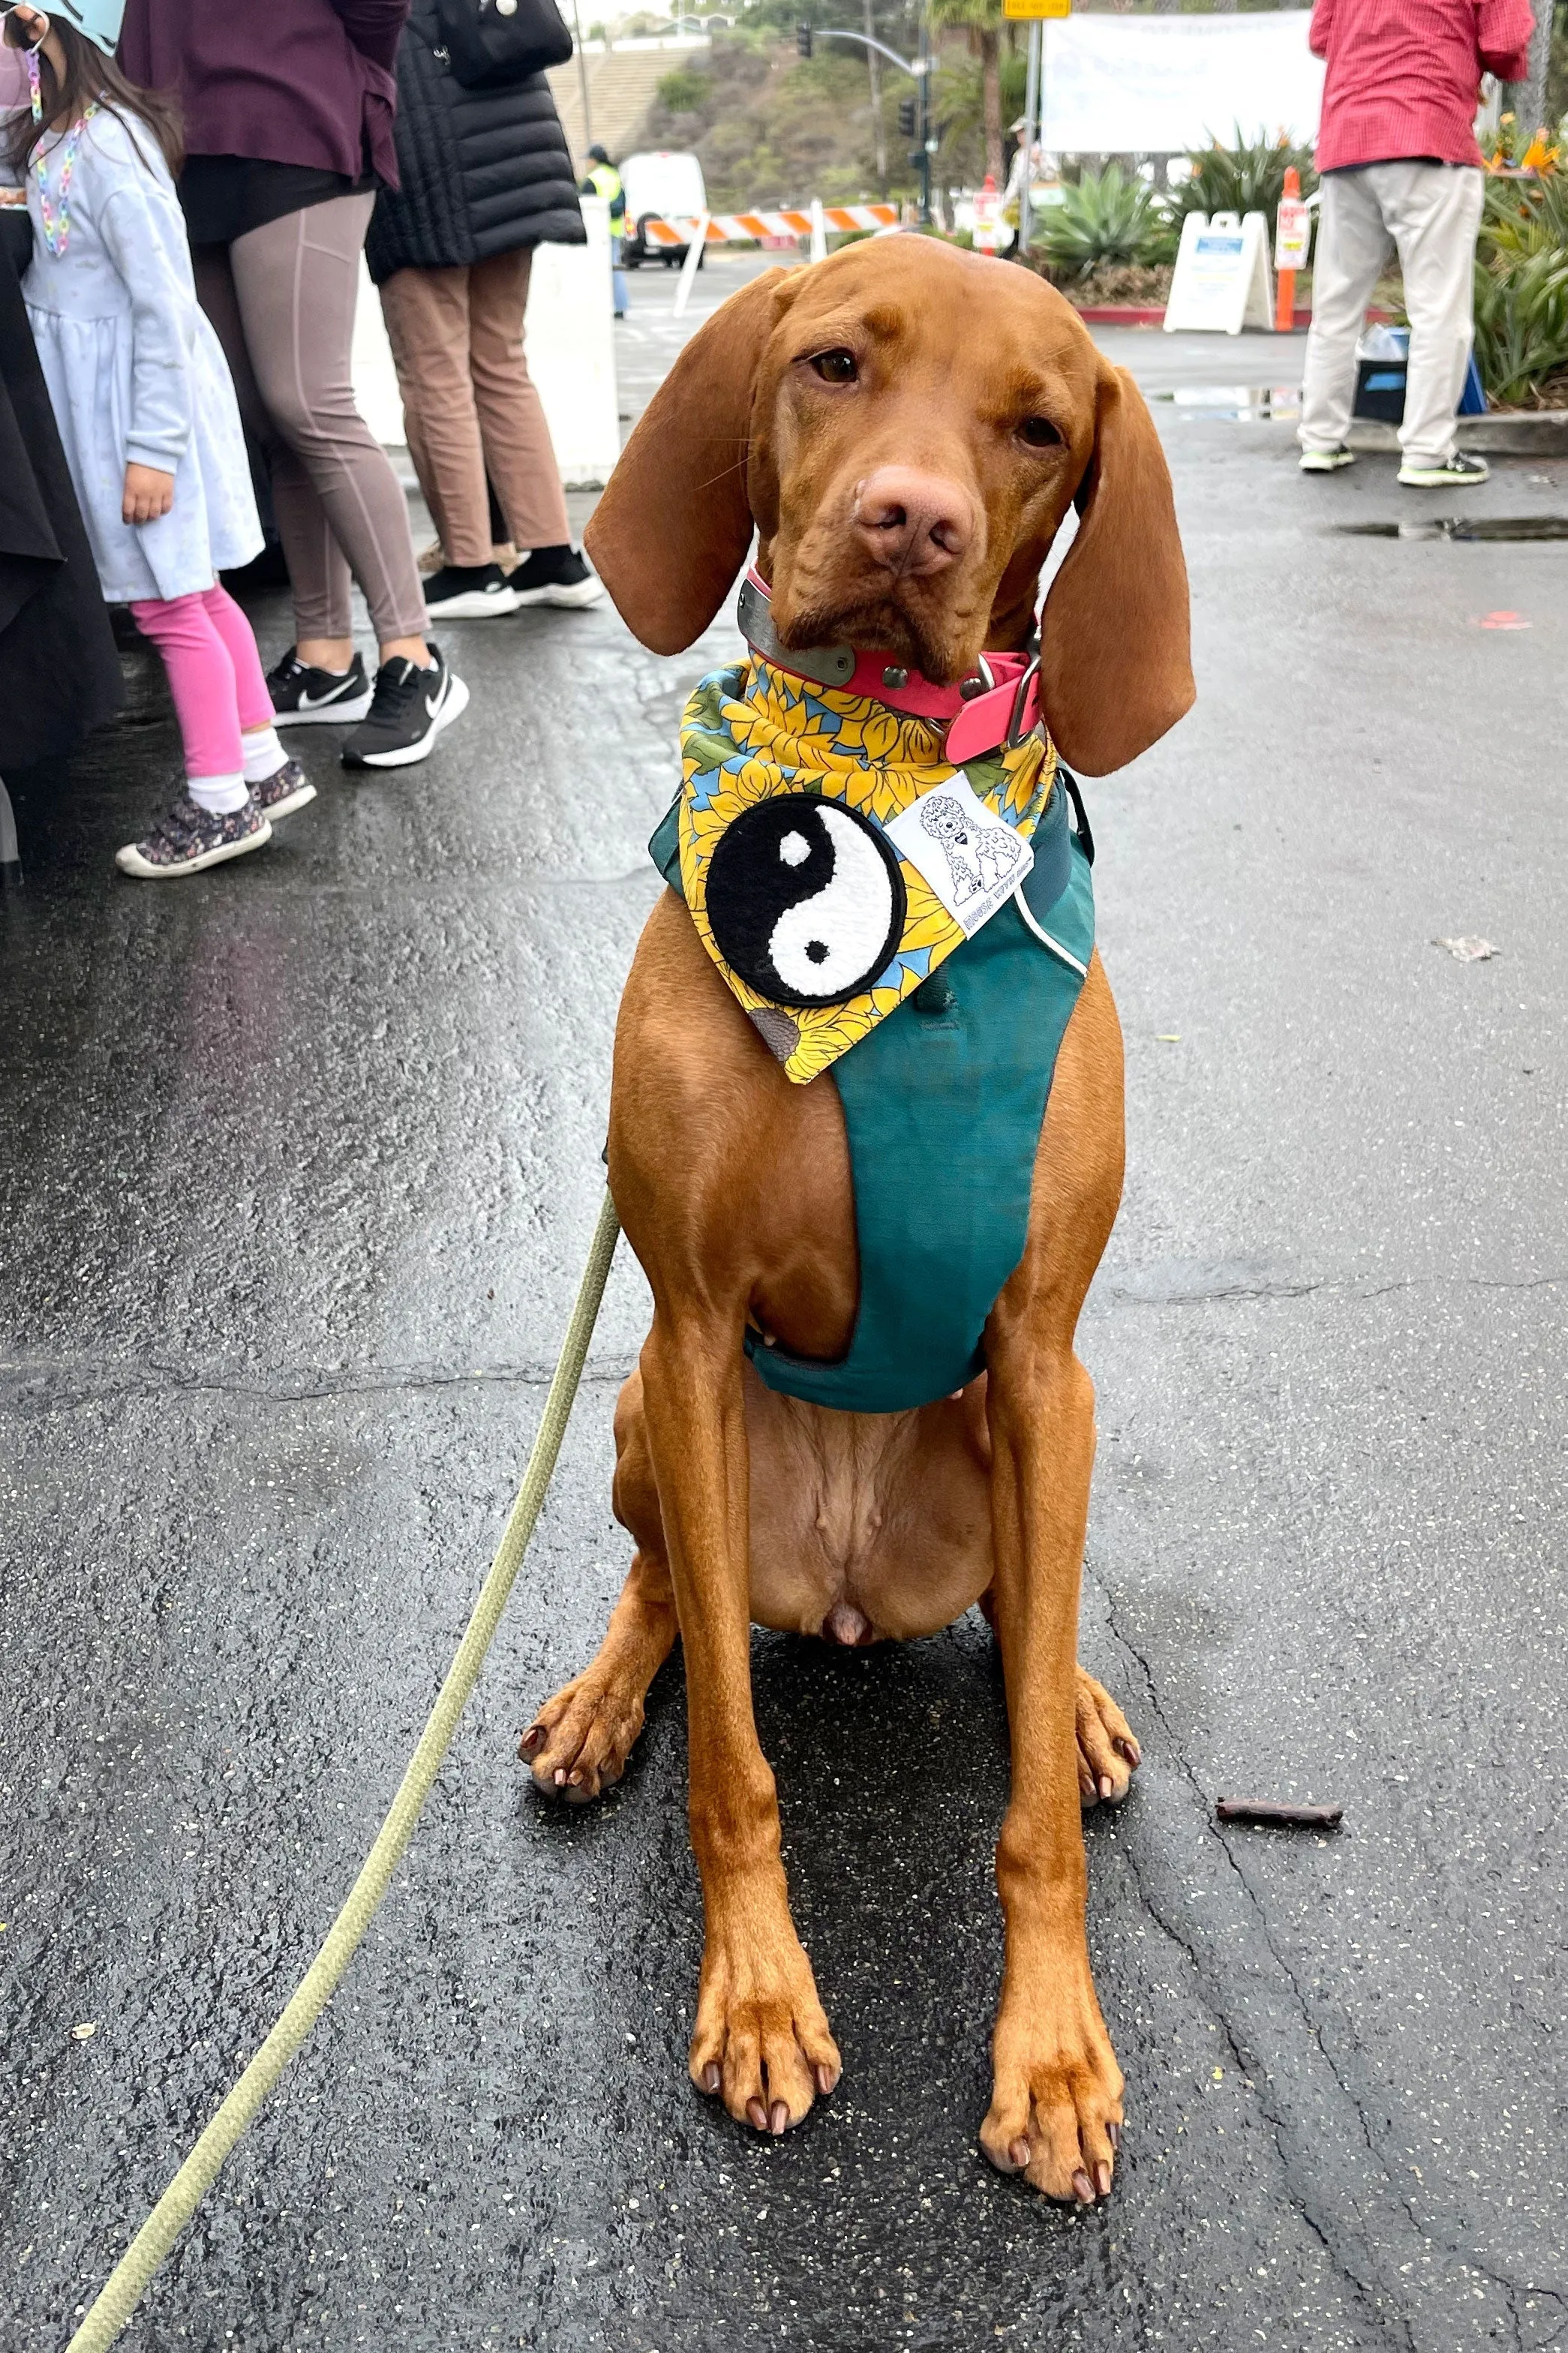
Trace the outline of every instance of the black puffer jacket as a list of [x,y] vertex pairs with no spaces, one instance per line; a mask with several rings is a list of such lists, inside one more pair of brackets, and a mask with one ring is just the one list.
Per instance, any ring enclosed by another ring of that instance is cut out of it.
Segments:
[[396,144],[402,189],[377,197],[366,248],[370,274],[378,285],[404,268],[462,267],[518,248],[544,242],[581,244],[584,234],[568,146],[543,72],[507,89],[464,90],[437,54],[441,36],[434,0],[416,0],[398,51]]

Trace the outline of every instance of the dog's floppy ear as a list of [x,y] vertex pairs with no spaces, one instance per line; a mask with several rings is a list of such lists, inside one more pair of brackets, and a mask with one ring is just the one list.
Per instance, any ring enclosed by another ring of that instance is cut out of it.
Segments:
[[1191,670],[1188,586],[1167,464],[1152,417],[1130,375],[1101,362],[1098,375],[1095,448],[1077,497],[1081,517],[1077,535],[1049,591],[1042,623],[1041,690],[1049,733],[1069,766],[1100,776],[1121,767],[1158,740],[1191,706],[1195,692]]
[[685,346],[634,430],[584,533],[584,544],[621,615],[642,643],[660,655],[682,651],[709,626],[744,561],[754,528],[746,488],[751,416],[757,365],[779,312],[778,296],[788,273],[773,268],[729,298]]

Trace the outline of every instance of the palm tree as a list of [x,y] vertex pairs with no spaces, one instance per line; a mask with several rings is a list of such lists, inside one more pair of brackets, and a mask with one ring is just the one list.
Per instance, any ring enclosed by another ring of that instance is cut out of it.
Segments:
[[1002,28],[1004,21],[1002,0],[929,0],[930,19],[935,27],[963,27],[967,33],[970,50],[981,62],[984,132],[986,168],[1000,187],[1005,178],[1003,146],[1000,66]]

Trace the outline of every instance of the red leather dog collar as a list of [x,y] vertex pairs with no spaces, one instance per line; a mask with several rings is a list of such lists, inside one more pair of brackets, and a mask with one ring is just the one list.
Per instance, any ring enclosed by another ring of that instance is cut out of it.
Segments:
[[889,653],[838,645],[792,650],[782,645],[772,624],[770,587],[752,567],[742,580],[737,613],[738,627],[753,650],[776,668],[808,681],[883,703],[903,714],[926,721],[944,730],[943,756],[954,767],[994,750],[1005,742],[1016,744],[1040,722],[1037,660],[1014,652],[984,653],[974,674],[952,685],[937,685]]

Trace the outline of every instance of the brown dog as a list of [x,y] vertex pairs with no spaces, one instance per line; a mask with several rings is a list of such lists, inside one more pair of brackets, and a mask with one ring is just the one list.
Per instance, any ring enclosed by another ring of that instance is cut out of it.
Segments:
[[[1138,1747],[1116,1704],[1075,1664],[1079,1591],[1094,1443],[1093,1386],[1073,1352],[1076,1320],[1118,1209],[1123,1166],[1122,1045],[1110,992],[1096,957],[1063,1039],[1035,1165],[1026,1251],[985,1325],[986,1373],[958,1395],[899,1416],[839,1413],[773,1393],[743,1359],[748,1320],[797,1355],[832,1361],[848,1346],[858,1303],[857,1229],[842,1110],[833,1082],[790,1083],[710,962],[680,898],[668,892],[648,918],[625,991],[616,1044],[608,1160],[614,1200],[655,1295],[654,1324],[617,1410],[615,1509],[637,1548],[595,1662],[544,1706],[521,1748],[542,1788],[584,1800],[618,1778],[643,1721],[645,1692],[679,1631],[689,1687],[690,1825],[705,1899],[706,1945],[689,2065],[695,2082],[759,2129],[781,2133],[837,2084],[841,2063],[788,1908],[774,1783],[754,1731],[748,1657],[750,1623],[846,1641],[928,1635],[980,1601],[1001,1641],[1011,1728],[1012,1796],[996,1853],[1006,1954],[983,2147],[1053,2198],[1092,2201],[1110,2188],[1123,2083],[1100,2016],[1087,1954],[1080,1802],[1124,1795]],[[1020,649],[1033,629],[1039,571],[1070,504],[1081,521],[1044,614],[1041,686],[1048,729],[1068,764],[1101,775],[1142,752],[1192,702],[1186,581],[1163,451],[1132,382],[1103,360],[1066,301],[1026,271],[912,237],[863,243],[811,269],[767,272],[727,301],[688,346],[639,423],[591,525],[587,543],[617,606],[645,645],[673,654],[708,627],[744,562],[754,528],[782,641],[885,649],[942,683],[965,676],[983,649]]]

